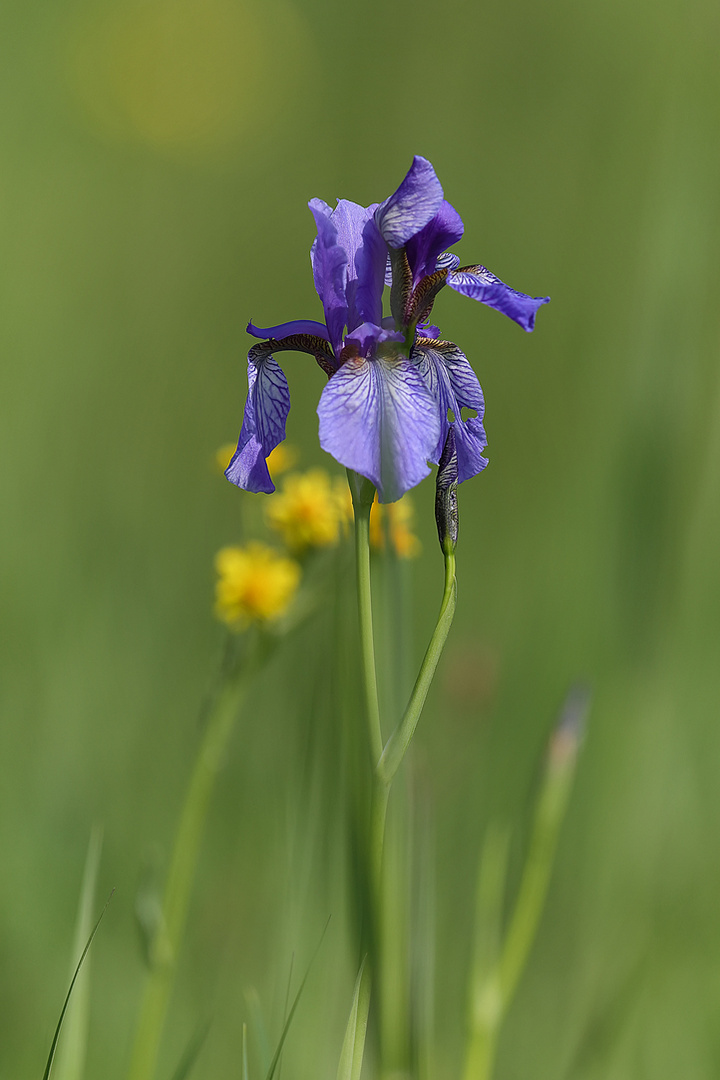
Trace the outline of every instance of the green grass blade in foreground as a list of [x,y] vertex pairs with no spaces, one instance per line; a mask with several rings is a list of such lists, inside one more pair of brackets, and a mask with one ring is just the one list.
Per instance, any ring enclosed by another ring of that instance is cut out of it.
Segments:
[[[367,1028],[367,1010],[359,1011],[359,1004],[366,967],[366,959],[363,959],[355,984],[351,1010],[343,1042],[337,1074],[337,1080],[359,1080],[361,1074]],[[365,976],[366,982],[370,981]]]
[[200,1026],[191,1040],[176,1070],[173,1075],[172,1080],[187,1080],[198,1058],[210,1030],[211,1022],[209,1020]]
[[469,1034],[464,1075],[466,1080],[481,1080],[489,1076],[502,1007],[498,982],[498,969],[501,947],[503,901],[506,885],[509,848],[509,831],[492,825],[488,829],[483,845],[478,876],[475,919],[475,940],[469,991]]
[[241,1058],[242,1060],[242,1080],[249,1080],[248,1056],[247,1047],[247,1024],[243,1022],[242,1031]]
[[[505,876],[506,857],[498,840],[492,840],[483,855],[486,866],[481,876],[478,916],[489,921],[489,927],[478,927],[480,953],[477,958],[486,968],[484,976],[476,966],[473,977],[470,1030],[464,1076],[466,1080],[489,1080],[493,1073],[498,1035],[530,953],[544,907],[554,862],[556,849],[572,786],[590,697],[585,689],[577,687],[569,693],[559,721],[550,739],[542,787],[536,804],[530,844],[508,928],[499,949],[493,939],[496,934]],[[497,961],[489,964],[493,952],[497,953]]]
[[42,1080],[49,1080],[60,1034],[76,981],[88,952],[114,893],[114,889],[110,894],[102,911],[93,928],[81,955],[72,978],[61,1012],[54,1034]]
[[323,941],[329,925],[329,918],[317,946],[312,956],[284,1024],[276,1050],[266,1076],[266,1080],[272,1080],[276,1072],[284,1044],[296,1010],[303,992],[314,961],[318,953]]
[[[72,1003],[68,1009],[64,1024],[63,1040],[58,1050],[55,1080],[82,1080],[86,1058],[89,1023],[90,993],[90,966],[88,958],[76,981]],[[73,960],[80,953],[92,930],[96,885],[102,847],[102,829],[96,825],[91,832],[83,875],[73,949]]]

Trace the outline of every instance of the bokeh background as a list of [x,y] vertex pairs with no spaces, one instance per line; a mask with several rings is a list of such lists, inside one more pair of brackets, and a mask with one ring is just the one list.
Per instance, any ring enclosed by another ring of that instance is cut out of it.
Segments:
[[[379,201],[396,187],[417,152],[430,158],[466,225],[462,261],[481,261],[519,290],[552,297],[533,334],[454,294],[440,296],[437,321],[473,360],[486,394],[490,468],[461,489],[460,598],[457,619],[415,748],[434,836],[437,1077],[459,1075],[476,856],[489,821],[508,822],[519,867],[542,751],[568,686],[581,678],[595,691],[588,733],[540,934],[501,1041],[498,1078],[701,1080],[720,1071],[720,663],[720,374],[718,370],[719,8],[709,0],[505,3],[285,0],[5,0],[0,15],[2,442],[2,723],[0,731],[0,1072],[9,1077],[39,1077],[66,983],[80,880],[91,824],[105,828],[99,895],[118,887],[94,951],[89,1076],[118,1079],[126,1068],[143,967],[132,910],[138,884],[163,868],[197,739],[197,711],[215,667],[223,634],[212,618],[213,552],[241,537],[248,499],[212,472],[215,447],[237,436],[245,389],[245,324],[320,317],[307,258],[313,232],[308,197]],[[162,1065],[167,1076],[200,1018],[215,1017],[196,1075],[239,1076],[239,1027],[256,992],[275,1035],[292,952],[304,967],[330,911],[335,914],[288,1044],[287,1075],[333,1076],[353,981],[338,872],[297,778],[297,761],[331,754],[312,721],[329,660],[310,632],[289,641],[244,714],[215,798]],[[412,566],[414,657],[421,657],[441,590],[429,481],[414,494],[424,554]],[[342,471],[317,448],[315,408],[324,377],[307,357],[286,362],[293,400],[288,432],[306,464]]]

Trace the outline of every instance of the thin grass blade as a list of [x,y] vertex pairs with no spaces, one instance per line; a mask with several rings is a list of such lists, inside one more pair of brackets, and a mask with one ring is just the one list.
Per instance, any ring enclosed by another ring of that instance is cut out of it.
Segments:
[[[63,1042],[58,1051],[55,1073],[57,1080],[82,1080],[86,1056],[89,1025],[90,990],[90,964],[88,959],[75,985],[73,1000],[65,1019]],[[96,885],[102,847],[102,828],[96,825],[91,832],[83,875],[72,954],[74,960],[80,953],[91,932]]]
[[367,1025],[367,1016],[359,1023],[359,1001],[366,961],[365,957],[360,967],[355,984],[351,1009],[341,1051],[337,1074],[337,1080],[359,1080],[362,1068]]
[[195,1064],[204,1044],[210,1030],[211,1022],[208,1020],[199,1027],[186,1049],[186,1050],[173,1075],[172,1080],[187,1080]]
[[93,928],[81,955],[72,978],[61,1012],[55,1031],[43,1075],[43,1080],[48,1080],[51,1072],[59,1037],[75,984],[85,959],[114,893],[114,888],[109,896],[101,913]]
[[278,1044],[267,1074],[266,1080],[273,1080],[287,1035],[296,1010],[303,992],[314,961],[318,953],[324,939],[330,920],[328,919],[318,944],[309,963],[285,1022]]

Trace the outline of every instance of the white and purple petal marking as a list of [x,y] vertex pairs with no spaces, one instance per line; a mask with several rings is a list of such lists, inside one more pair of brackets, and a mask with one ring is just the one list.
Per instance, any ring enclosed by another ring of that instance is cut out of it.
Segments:
[[380,502],[394,502],[429,474],[428,460],[437,461],[436,451],[440,435],[440,422],[437,404],[414,362],[402,357],[366,358],[357,356],[349,359],[329,381],[323,391],[318,408],[320,441],[322,448],[342,464],[371,480],[376,487]]
[[[489,463],[482,453],[487,444],[483,423],[484,397],[477,377],[463,352],[450,342],[426,343],[416,345],[411,355],[431,395],[437,403],[440,428],[439,438],[432,460],[438,461],[442,451],[451,425],[454,431],[458,465],[458,481],[462,482],[481,472]],[[462,408],[473,409],[478,415],[462,419]],[[452,414],[454,420],[449,420],[448,409]]]
[[534,328],[536,313],[540,306],[550,301],[549,297],[531,297],[509,287],[483,266],[472,266],[449,271],[447,278],[447,284],[462,295],[475,299],[513,319],[524,329],[529,332]]
[[290,399],[287,381],[281,367],[270,353],[264,353],[253,359],[252,349],[248,359],[248,377],[249,389],[245,407],[243,422],[237,449],[225,473],[227,478],[241,488],[254,492],[272,493],[275,489],[265,459],[285,437],[285,426],[290,407]]

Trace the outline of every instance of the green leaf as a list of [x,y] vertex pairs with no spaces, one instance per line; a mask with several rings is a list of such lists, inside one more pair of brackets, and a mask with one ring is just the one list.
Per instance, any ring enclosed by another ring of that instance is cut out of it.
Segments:
[[337,1080],[359,1080],[362,1068],[367,1025],[367,1010],[359,1010],[361,991],[366,962],[364,957],[356,979],[351,1010],[343,1042],[337,1074]]

